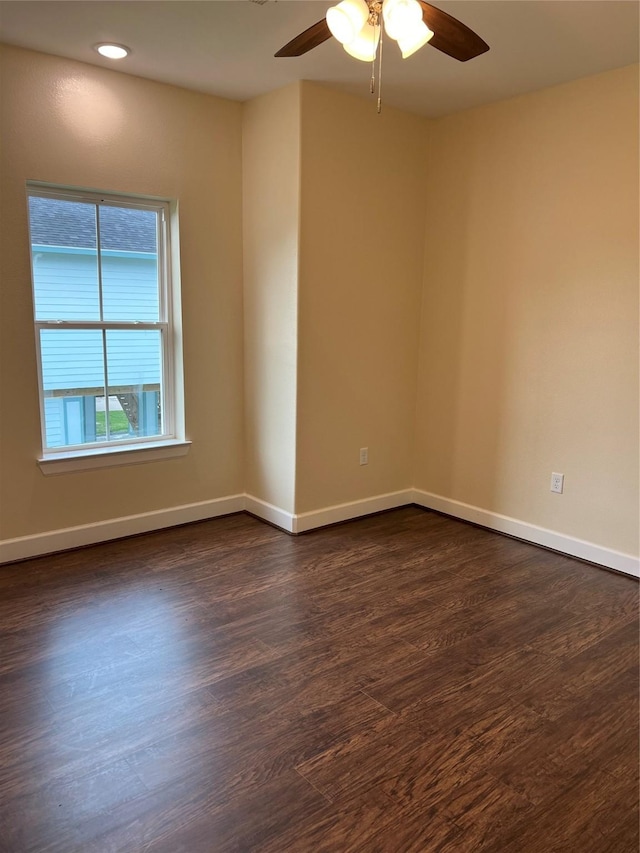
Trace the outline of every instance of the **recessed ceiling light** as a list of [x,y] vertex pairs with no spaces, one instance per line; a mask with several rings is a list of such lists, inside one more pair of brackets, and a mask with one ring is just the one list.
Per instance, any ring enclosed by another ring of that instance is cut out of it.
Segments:
[[103,56],[112,59],[120,59],[125,57],[131,53],[131,50],[127,47],[123,45],[110,43],[101,43],[94,45],[94,49]]

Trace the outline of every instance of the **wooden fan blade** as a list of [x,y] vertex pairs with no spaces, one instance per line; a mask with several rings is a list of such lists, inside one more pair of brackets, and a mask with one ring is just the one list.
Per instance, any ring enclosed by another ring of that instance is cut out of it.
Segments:
[[274,57],[287,57],[300,56],[323,43],[325,41],[330,38],[331,34],[325,18],[313,25],[293,39],[276,53]]
[[444,53],[460,61],[465,62],[489,50],[489,46],[472,30],[452,16],[422,0],[418,0],[423,10],[423,21],[434,33],[429,44]]

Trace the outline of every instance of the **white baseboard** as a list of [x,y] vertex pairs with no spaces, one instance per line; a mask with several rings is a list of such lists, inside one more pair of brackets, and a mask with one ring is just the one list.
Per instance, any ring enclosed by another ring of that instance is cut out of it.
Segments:
[[212,518],[235,512],[246,511],[290,533],[297,533],[334,523],[405,505],[412,502],[412,490],[406,490],[324,508],[320,510],[296,515],[251,495],[239,494],[223,498],[68,528],[22,537],[0,541],[0,564],[21,560],[178,525]]
[[422,507],[435,510],[532,543],[536,544],[640,578],[640,561],[637,557],[563,534],[506,516],[434,494],[413,489],[413,502]]
[[295,528],[295,516],[291,513],[284,510],[276,506],[250,495],[244,495],[244,509],[255,516],[276,526],[289,533],[293,533],[297,532]]
[[0,563],[15,561],[151,531],[186,523],[202,520],[241,511],[245,509],[245,496],[242,494],[135,515],[38,534],[0,541]]
[[407,505],[413,503],[413,490],[403,490],[356,501],[335,505],[318,510],[297,514],[294,518],[294,532],[299,533],[331,524]]
[[0,541],[0,564],[42,555],[224,515],[244,510],[290,533],[300,533],[320,527],[411,504],[442,512],[496,531],[640,578],[640,560],[636,557],[477,507],[417,489],[408,489],[298,514],[293,514],[250,495],[242,494],[74,527]]

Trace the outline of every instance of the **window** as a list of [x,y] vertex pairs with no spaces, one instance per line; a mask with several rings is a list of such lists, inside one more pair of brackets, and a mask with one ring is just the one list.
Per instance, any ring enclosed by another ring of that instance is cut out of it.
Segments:
[[28,197],[35,326],[39,366],[43,459],[109,453],[178,440],[178,418],[174,405],[174,384],[176,367],[169,254],[169,202],[51,189],[29,184]]

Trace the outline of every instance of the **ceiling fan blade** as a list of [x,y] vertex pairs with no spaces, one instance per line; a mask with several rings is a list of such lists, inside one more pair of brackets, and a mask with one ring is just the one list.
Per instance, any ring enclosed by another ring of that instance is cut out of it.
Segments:
[[489,46],[472,30],[452,16],[422,0],[418,0],[423,11],[423,22],[435,33],[428,44],[444,53],[460,61],[465,62],[489,50]]
[[300,56],[323,43],[325,41],[330,38],[331,33],[325,19],[322,19],[297,36],[275,54],[275,57],[289,57]]

